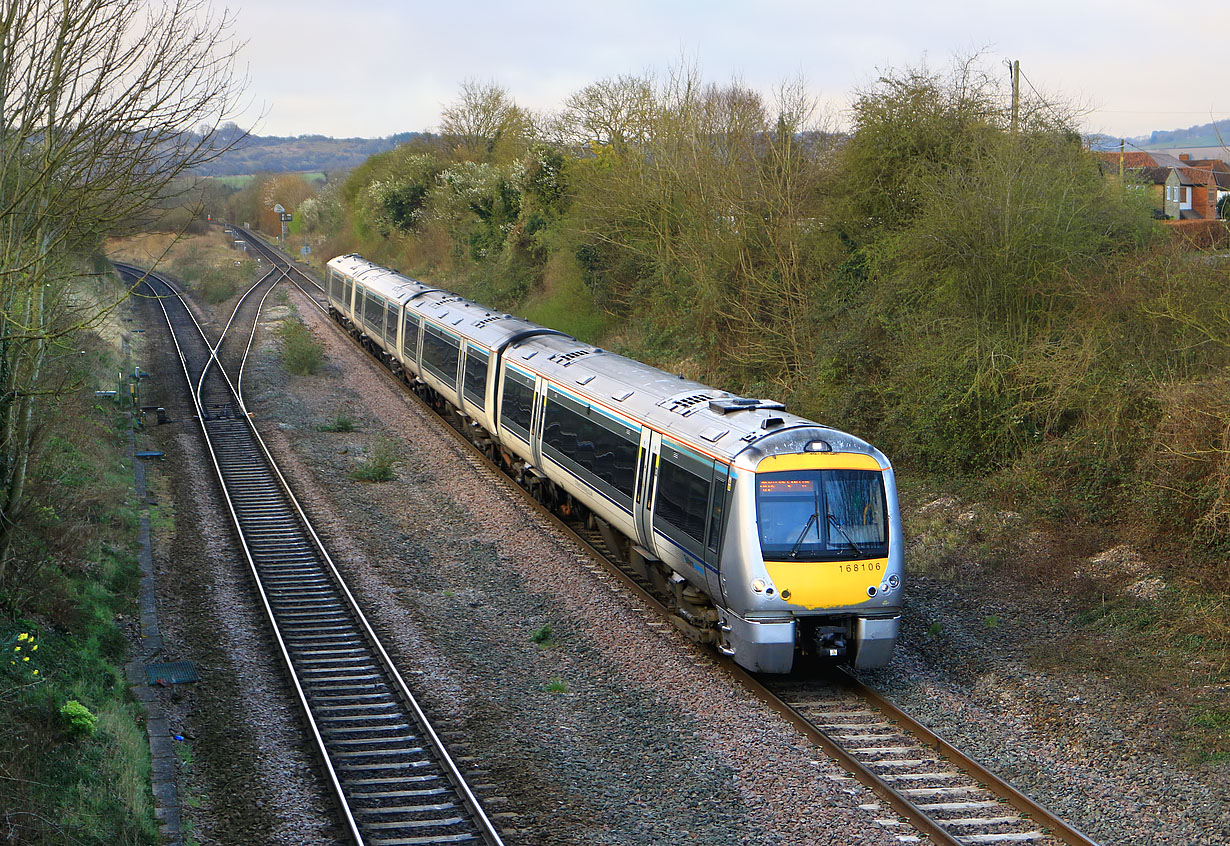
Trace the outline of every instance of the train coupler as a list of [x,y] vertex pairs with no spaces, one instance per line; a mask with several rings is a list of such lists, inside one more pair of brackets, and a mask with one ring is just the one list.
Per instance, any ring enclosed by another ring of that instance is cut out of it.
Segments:
[[832,659],[841,659],[846,657],[849,649],[848,642],[848,632],[844,626],[819,626],[813,633],[813,640],[817,655]]

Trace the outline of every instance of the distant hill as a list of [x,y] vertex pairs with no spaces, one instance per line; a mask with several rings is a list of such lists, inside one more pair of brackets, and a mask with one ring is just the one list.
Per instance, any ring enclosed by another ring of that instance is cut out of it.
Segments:
[[1222,146],[1230,142],[1230,121],[1221,121],[1215,124],[1211,122],[1182,129],[1155,131],[1148,136],[1131,139],[1139,148],[1150,149],[1189,147],[1211,147]]
[[235,124],[226,124],[214,134],[219,143],[234,142],[234,146],[217,159],[197,169],[201,176],[227,176],[260,173],[319,171],[327,173],[355,168],[370,156],[426,135],[418,132],[399,133],[385,138],[336,138],[320,135],[302,135],[295,137],[247,135]]
[[[1216,153],[1206,153],[1211,149],[1219,149],[1230,145],[1230,120],[1213,123],[1208,123],[1181,129],[1154,131],[1149,135],[1126,138],[1127,148],[1136,150],[1189,151],[1194,154],[1203,150],[1201,157],[1216,157]],[[1092,135],[1085,138],[1087,144],[1094,150],[1119,150],[1120,138],[1116,136],[1100,135]]]

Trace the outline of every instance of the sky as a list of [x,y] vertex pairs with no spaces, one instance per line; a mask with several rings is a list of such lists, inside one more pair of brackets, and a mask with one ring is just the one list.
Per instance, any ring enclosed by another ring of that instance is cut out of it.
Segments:
[[232,117],[261,135],[380,136],[438,128],[440,114],[467,79],[501,84],[520,106],[539,111],[557,111],[569,94],[593,82],[622,74],[665,73],[683,63],[695,65],[707,82],[738,81],[767,95],[783,82],[802,78],[833,124],[845,125],[854,92],[869,87],[886,70],[925,65],[945,71],[956,57],[981,52],[984,68],[1007,75],[1006,60],[1020,61],[1023,88],[1086,109],[1082,130],[1129,137],[1226,119],[1230,131],[1230,86],[1226,86],[1228,0],[1191,0],[1175,6],[1139,0],[981,0],[884,0],[865,4],[848,0],[758,0],[565,2],[370,0],[249,0],[235,7],[235,36],[244,41],[238,70],[248,74],[247,109]]

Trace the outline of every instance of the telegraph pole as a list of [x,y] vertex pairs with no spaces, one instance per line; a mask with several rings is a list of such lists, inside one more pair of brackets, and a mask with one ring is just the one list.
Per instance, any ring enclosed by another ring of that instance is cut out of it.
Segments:
[[1018,127],[1019,109],[1020,89],[1019,85],[1020,79],[1020,64],[1018,60],[1013,60],[1010,65],[1011,69],[1011,78],[1012,82],[1011,87],[1012,94],[1011,115],[1011,129],[1015,133]]

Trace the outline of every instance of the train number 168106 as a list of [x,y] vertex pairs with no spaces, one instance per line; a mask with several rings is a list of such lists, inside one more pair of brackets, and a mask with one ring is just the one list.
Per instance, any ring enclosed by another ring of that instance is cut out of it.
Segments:
[[837,568],[839,572],[853,573],[862,572],[876,572],[884,570],[884,562],[880,561],[863,561],[861,562],[854,562],[838,563]]

